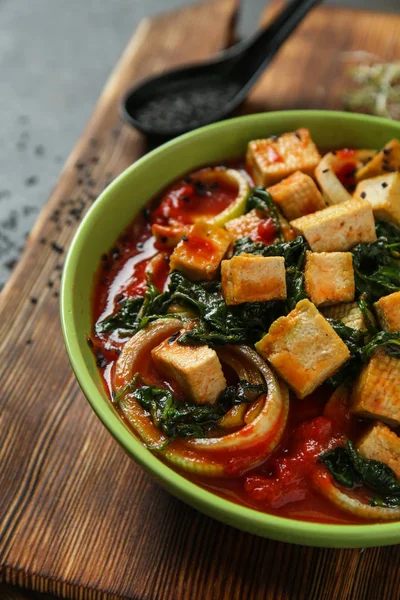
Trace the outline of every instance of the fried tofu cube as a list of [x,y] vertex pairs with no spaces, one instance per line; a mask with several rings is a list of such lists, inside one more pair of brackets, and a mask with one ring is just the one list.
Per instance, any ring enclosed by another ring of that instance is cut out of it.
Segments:
[[313,179],[301,171],[297,171],[268,189],[274,201],[285,216],[289,221],[325,208],[326,206],[325,202]]
[[307,298],[298,302],[295,308],[287,316],[278,318],[271,326],[268,333],[256,344],[256,348],[260,355],[265,358],[294,391],[299,398],[303,398],[309,395],[329,377],[335,373],[348,359],[350,355],[348,348],[326,320],[312,303]]
[[400,173],[396,172],[387,174],[370,179],[366,179],[358,183],[354,194],[355,198],[364,198],[371,204],[375,218],[384,221],[394,223],[400,226]]
[[[256,242],[260,241],[268,245],[275,242],[277,238],[273,224],[269,218],[265,218],[261,211],[254,209],[242,216],[228,221],[225,225],[226,230],[231,234],[233,240],[237,240],[243,238],[248,237]],[[294,239],[295,235],[287,220],[277,210],[281,229],[285,242]]]
[[400,291],[399,291],[383,297],[373,304],[380,324],[383,330],[391,332],[400,331]]
[[349,250],[359,243],[376,241],[375,222],[371,205],[365,200],[353,200],[330,206],[322,210],[291,221],[291,225],[295,232],[303,235],[314,252],[344,252]]
[[395,427],[400,424],[400,359],[389,355],[379,350],[371,359],[368,364],[363,367],[353,388],[351,412],[362,416],[381,420]]
[[328,253],[324,252],[318,253],[307,251],[306,255],[305,276],[305,286],[306,292],[309,297],[316,306],[330,305],[345,302],[350,302],[354,300],[355,290],[354,270],[353,266],[352,255],[350,252],[332,252]]
[[246,157],[246,165],[256,184],[267,187],[276,183],[296,171],[302,171],[307,174],[312,175],[321,157],[307,129],[301,128],[295,132],[285,133],[277,137],[275,136],[265,139],[260,139],[249,142]]
[[231,240],[231,236],[225,229],[208,225],[207,223],[202,221],[194,224],[188,234],[182,238],[181,242],[176,247],[171,255],[170,264],[170,271],[177,270],[181,272],[189,279],[193,281],[206,280],[211,280],[216,276],[221,262],[225,255],[229,247]]
[[360,181],[364,179],[378,176],[387,173],[397,171],[400,169],[400,143],[398,139],[393,139],[385,145],[383,149],[376,153],[374,157],[356,172],[355,176],[357,181]]
[[389,466],[394,472],[397,478],[400,479],[400,438],[394,432],[381,422],[376,422],[365,436],[357,444],[358,451],[364,458],[381,462]]
[[[360,329],[364,330],[367,329],[367,323],[363,312],[359,306],[358,302],[353,302],[351,303],[344,303],[321,308],[322,314],[326,317],[342,321],[343,324],[354,329]],[[368,316],[372,324],[375,324],[375,319],[371,312],[367,310]]]
[[285,262],[283,257],[267,257],[243,254],[239,256],[235,256],[230,260],[226,260],[222,261],[221,269],[222,281],[222,292],[226,302],[229,305],[234,305],[246,302],[260,302],[285,299],[287,294],[286,285],[286,279]]
[[166,339],[152,351],[152,358],[157,369],[168,378],[172,378],[192,402],[199,404],[214,404],[220,395],[226,387],[226,382],[219,359],[215,351],[207,346],[187,346],[181,345],[176,341]]

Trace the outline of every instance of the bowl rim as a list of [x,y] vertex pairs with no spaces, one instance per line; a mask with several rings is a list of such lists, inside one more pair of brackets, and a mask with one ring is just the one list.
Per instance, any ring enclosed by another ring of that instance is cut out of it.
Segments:
[[[235,503],[201,487],[174,470],[147,449],[128,429],[111,405],[107,406],[90,375],[79,345],[78,334],[74,326],[73,289],[80,253],[90,221],[101,214],[103,201],[111,191],[115,194],[123,182],[137,171],[143,163],[152,161],[154,157],[166,154],[170,148],[191,143],[212,131],[235,127],[239,123],[244,123],[258,120],[277,121],[293,118],[302,119],[325,118],[331,121],[338,120],[361,124],[390,125],[396,129],[396,123],[384,118],[330,110],[287,110],[253,114],[229,119],[200,128],[180,136],[153,150],[136,161],[126,169],[110,184],[103,191],[85,215],[74,236],[67,254],[61,283],[60,304],[60,314],[63,337],[70,363],[81,388],[94,411],[112,435],[132,458],[159,482],[165,482],[170,492],[208,515],[237,528],[273,539],[293,543],[327,547],[349,548],[387,545],[400,543],[400,522],[349,525],[302,521],[269,514]],[[400,122],[397,126],[400,134]]]

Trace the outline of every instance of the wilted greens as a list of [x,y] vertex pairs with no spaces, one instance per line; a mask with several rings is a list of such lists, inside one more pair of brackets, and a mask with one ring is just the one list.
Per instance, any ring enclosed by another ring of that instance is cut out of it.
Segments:
[[396,507],[400,507],[400,482],[391,468],[385,464],[378,461],[364,458],[358,453],[351,442],[347,442],[346,447],[337,447],[324,453],[320,456],[320,460],[326,467],[335,480],[342,485],[349,488],[354,488],[363,485],[370,489],[374,493],[378,492],[379,496],[371,498],[371,505],[379,506]]

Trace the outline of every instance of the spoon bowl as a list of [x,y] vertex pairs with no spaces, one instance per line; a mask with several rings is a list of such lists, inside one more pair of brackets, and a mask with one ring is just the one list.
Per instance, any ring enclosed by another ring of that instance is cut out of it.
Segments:
[[210,61],[196,65],[176,69],[147,79],[128,91],[121,103],[121,115],[124,120],[148,136],[165,139],[171,138],[199,127],[226,118],[240,105],[284,42],[296,28],[306,15],[320,0],[294,0],[281,11],[273,22],[248,41],[240,42]]

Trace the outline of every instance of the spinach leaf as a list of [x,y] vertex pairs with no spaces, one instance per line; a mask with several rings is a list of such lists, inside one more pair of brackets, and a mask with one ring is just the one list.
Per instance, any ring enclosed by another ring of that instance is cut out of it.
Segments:
[[278,210],[273,201],[271,194],[262,186],[257,186],[252,189],[247,200],[246,212],[255,209],[261,212],[264,216],[268,217],[273,221],[277,238],[281,241],[284,241],[284,239],[280,222]]
[[248,328],[227,306],[222,295],[220,282],[202,282],[194,283],[187,279],[178,271],[174,271],[171,276],[171,283],[170,287],[171,301],[186,304],[198,314],[199,318],[196,326],[182,335],[179,339],[179,343],[186,345],[207,344],[214,347],[227,344],[244,343],[247,339]]
[[147,288],[144,297],[139,297],[125,300],[118,311],[95,325],[96,333],[100,334],[114,331],[118,331],[121,337],[126,337],[131,336],[144,327],[151,321],[165,316],[170,302],[170,296],[168,292],[160,293],[156,287],[150,283]]
[[356,450],[351,442],[347,442],[346,447],[337,447],[322,454],[319,459],[326,467],[334,479],[346,487],[351,488],[357,487],[363,485],[375,492],[379,494],[379,498],[371,498],[371,504],[374,505],[396,507],[400,506],[400,482],[391,468],[387,465],[378,461],[363,458]]
[[389,244],[387,239],[383,237],[372,243],[363,243],[359,244],[352,250],[356,289],[358,295],[363,295],[372,303],[378,300],[383,296],[394,292],[400,290],[400,266],[399,255],[393,247],[399,245],[396,243]]
[[245,380],[241,380],[239,383],[233,386],[228,386],[224,391],[219,399],[219,405],[224,414],[234,406],[243,403],[249,403],[257,400],[259,396],[267,392],[267,386],[260,384],[252,384]]
[[328,321],[347,346],[351,355],[348,361],[332,376],[327,381],[328,385],[336,388],[342,383],[347,380],[352,379],[357,375],[363,363],[367,363],[371,357],[378,349],[382,349],[388,354],[400,359],[400,332],[385,332],[381,331],[377,333],[367,342],[369,335],[367,330],[357,330],[343,324],[342,322],[327,318]]
[[364,346],[361,350],[361,355],[364,362],[368,361],[373,353],[379,348],[383,348],[386,353],[393,357],[400,358],[400,332],[387,332],[381,331],[376,334],[369,343]]
[[376,221],[376,232],[378,238],[385,238],[388,244],[392,245],[393,244],[400,244],[400,228],[393,224],[381,221]]
[[261,394],[266,393],[267,389],[264,385],[254,385],[243,379],[238,384],[226,388],[215,405],[199,405],[187,402],[179,402],[175,401],[170,391],[149,385],[144,385],[135,389],[140,376],[136,375],[130,383],[115,397],[114,402],[118,403],[128,390],[133,390],[133,396],[142,407],[149,412],[152,422],[171,440],[177,438],[206,437],[209,431],[216,427],[222,416],[235,405],[252,402],[258,398]]
[[286,270],[287,298],[284,304],[286,309],[282,314],[286,314],[294,308],[298,301],[306,297],[304,282],[304,266],[306,253],[308,246],[306,242],[302,236],[298,236],[294,240],[287,242],[281,242],[268,246],[260,242],[254,242],[249,238],[242,238],[236,241],[234,248],[234,255],[238,255],[245,253],[268,257],[271,256],[279,256],[284,257]]
[[121,305],[119,310],[114,314],[101,321],[96,323],[95,329],[97,334],[118,330],[122,336],[132,335],[136,331],[138,323],[138,315],[144,301],[144,297],[138,297],[133,299],[126,299]]

